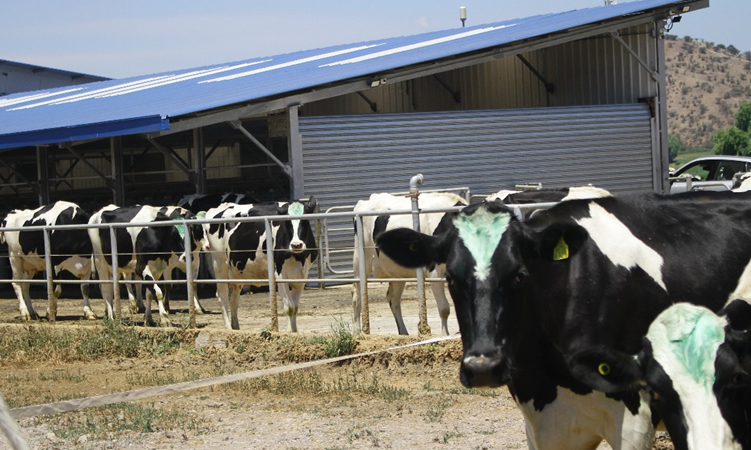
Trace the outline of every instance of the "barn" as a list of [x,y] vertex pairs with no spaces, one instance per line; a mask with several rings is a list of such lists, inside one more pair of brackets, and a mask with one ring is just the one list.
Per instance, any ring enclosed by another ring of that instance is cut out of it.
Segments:
[[244,192],[260,200],[316,195],[322,208],[351,204],[373,192],[404,190],[411,175],[421,172],[430,188],[465,186],[480,194],[524,183],[540,183],[551,188],[589,182],[616,192],[647,190],[665,192],[668,160],[666,121],[664,35],[679,15],[710,6],[708,0],[642,0],[403,37],[389,38],[158,74],[13,94],[0,97],[0,209],[31,207],[60,199],[75,201],[90,210],[105,204],[172,203],[186,193]]

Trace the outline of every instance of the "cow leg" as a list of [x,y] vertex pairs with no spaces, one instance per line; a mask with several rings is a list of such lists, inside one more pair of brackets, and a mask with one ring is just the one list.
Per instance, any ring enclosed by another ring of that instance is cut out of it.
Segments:
[[152,299],[154,295],[151,285],[146,288],[145,301],[144,322],[144,326],[150,326],[154,324],[152,317],[151,306]]
[[200,303],[198,295],[198,291],[197,289],[198,287],[196,282],[193,282],[193,295],[194,309],[197,314],[206,314],[206,310],[204,308]]
[[[61,294],[61,289],[62,291],[61,285],[57,284],[57,285],[52,284],[54,285],[52,296],[53,295],[56,304]],[[55,319],[51,317],[51,312],[49,307],[49,303],[47,303],[46,311],[46,315],[49,321]]]
[[[229,304],[230,324],[229,328],[236,330],[239,330],[238,309],[239,303],[239,299],[242,289],[242,285],[233,284],[229,286]],[[227,319],[225,316],[225,323],[227,323]]]
[[283,300],[283,309],[288,318],[288,332],[297,332],[296,319],[300,300],[304,286],[304,283],[278,283],[277,286],[278,291],[281,295]]
[[[145,311],[145,308],[143,300],[143,285],[127,283],[126,285],[126,289],[129,301],[129,308],[132,314],[137,314]],[[124,277],[128,277],[132,279],[136,278],[132,275],[124,275]]]
[[[352,287],[353,320],[355,327],[356,333],[362,333],[361,313],[363,304],[360,292],[360,282],[354,282]],[[372,272],[372,256],[366,250],[365,259],[365,271],[366,277],[369,277]],[[354,273],[359,277],[359,258],[356,251],[353,260]]]
[[230,311],[230,303],[229,299],[230,295],[230,287],[228,283],[217,283],[217,295],[219,299],[221,304],[223,317],[226,329],[232,329],[232,321]]
[[431,287],[437,306],[442,326],[442,333],[445,335],[449,335],[447,322],[450,314],[450,305],[446,296],[444,286],[442,282],[431,282]]
[[[30,283],[24,281],[19,282],[13,282],[12,285],[17,297],[19,300],[19,309],[22,320],[26,321],[33,320],[37,320],[39,317],[35,311],[31,302],[29,293]],[[25,280],[33,277],[34,275],[30,275],[25,273],[13,275],[14,279],[20,279]]]
[[397,325],[398,331],[400,335],[409,335],[403,320],[401,308],[401,298],[407,282],[390,282],[389,285],[386,296]]
[[97,315],[92,311],[90,304],[90,284],[86,283],[81,285],[81,292],[83,300],[83,309],[84,317],[88,320],[94,320],[98,319]]

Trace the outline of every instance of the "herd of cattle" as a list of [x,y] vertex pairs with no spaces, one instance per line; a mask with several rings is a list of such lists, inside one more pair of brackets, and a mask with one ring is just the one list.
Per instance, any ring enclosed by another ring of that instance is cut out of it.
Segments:
[[[603,190],[573,189],[541,192],[502,192],[473,205],[450,193],[421,194],[420,206],[427,209],[462,207],[458,212],[421,215],[420,231],[411,230],[409,216],[389,215],[388,211],[409,209],[409,199],[378,193],[356,205],[355,212],[383,211],[380,215],[363,215],[366,277],[413,278],[417,268],[427,268],[432,277],[445,278],[454,306],[464,346],[459,378],[466,387],[508,387],[526,421],[530,449],[595,449],[604,438],[615,449],[650,449],[660,422],[667,428],[676,449],[751,448],[751,222],[751,192],[691,192],[670,196],[643,194],[611,196]],[[274,261],[268,261],[264,249],[267,231],[263,222],[210,222],[191,229],[193,262],[201,251],[209,251],[216,280],[265,278],[270,265],[282,279],[305,279],[318,250],[309,222],[301,217],[315,209],[315,199],[305,202],[247,205],[228,203],[206,210],[205,218],[216,219],[287,215],[294,219],[273,221]],[[175,267],[185,267],[184,231],[177,226],[117,228],[118,270],[154,282]],[[7,216],[2,227],[53,224],[93,224],[158,222],[194,216],[186,209],[161,210],[149,207],[105,208],[90,216],[72,204],[60,203],[30,211],[14,211]],[[68,257],[53,260],[55,274],[64,269],[85,279],[93,264],[101,280],[113,279],[109,228],[89,228],[89,240],[78,230],[51,233],[51,253]],[[27,279],[44,268],[42,232],[5,232],[14,279]],[[238,329],[237,308],[241,283],[221,282],[217,284],[226,326]],[[303,283],[292,283],[279,288],[292,332]],[[406,333],[399,303],[405,283],[391,282],[387,296],[400,333]],[[35,317],[28,295],[28,286],[18,282],[14,285],[23,318]],[[434,283],[433,289],[446,335],[449,306],[441,283]],[[514,206],[542,200],[558,204],[520,217]],[[166,297],[155,283],[147,285],[147,300],[158,298],[161,320],[169,320],[162,300]],[[357,286],[352,289],[355,323],[359,326],[360,302]],[[84,287],[84,314],[93,317]],[[103,292],[111,317],[110,293]]]

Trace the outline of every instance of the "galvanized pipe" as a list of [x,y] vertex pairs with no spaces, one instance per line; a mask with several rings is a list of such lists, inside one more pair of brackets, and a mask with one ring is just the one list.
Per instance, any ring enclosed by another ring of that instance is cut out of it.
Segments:
[[[369,307],[368,291],[367,286],[368,282],[365,267],[364,237],[362,216],[359,215],[355,217],[355,224],[357,241],[358,263],[359,286],[361,318],[361,330],[363,334],[370,334]],[[355,326],[360,327],[356,322]]]
[[269,298],[272,316],[271,321],[271,327],[272,331],[277,332],[279,331],[278,320],[278,313],[277,290],[275,280],[274,264],[273,249],[272,228],[270,219],[266,218],[264,221],[266,233],[267,266],[268,273],[269,293]]
[[113,274],[112,273],[113,281],[113,293],[114,315],[116,320],[121,320],[121,302],[118,282],[119,278],[119,271],[118,258],[116,234],[116,229],[111,226],[109,227],[111,243],[112,268]]
[[[426,300],[424,281],[425,277],[424,268],[419,268],[416,270],[417,282],[418,308],[419,315],[418,328],[418,333],[422,335],[429,335],[431,332],[427,319]],[[420,232],[419,203],[419,186],[423,184],[424,178],[422,174],[417,174],[410,179],[410,190],[409,197],[411,198],[413,225],[415,231]]]
[[190,327],[195,327],[196,323],[194,299],[195,292],[193,280],[194,276],[192,266],[192,236],[191,227],[183,222],[184,230],[185,230],[184,235],[185,261],[186,267],[185,271],[186,277],[186,289],[188,302],[189,316],[189,321]]
[[50,232],[49,228],[45,228],[43,232],[45,259],[46,280],[48,300],[49,304],[48,319],[51,324],[55,322],[57,310],[57,298],[54,292],[53,275],[53,268],[51,260],[51,254]]

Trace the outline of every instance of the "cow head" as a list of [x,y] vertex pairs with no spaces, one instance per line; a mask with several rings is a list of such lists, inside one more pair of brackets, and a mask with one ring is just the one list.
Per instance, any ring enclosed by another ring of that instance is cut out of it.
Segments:
[[[535,307],[528,300],[532,285],[527,258],[553,255],[565,236],[570,233],[568,227],[549,227],[541,231],[536,231],[523,225],[500,200],[471,205],[462,210],[453,221],[453,226],[441,235],[430,236],[407,229],[397,229],[382,234],[377,240],[378,248],[399,264],[408,268],[427,267],[445,262],[448,287],[453,299],[462,337],[464,353],[460,370],[461,382],[468,387],[505,385],[510,381],[510,370],[513,363],[513,353],[519,344],[522,328],[533,325],[527,319],[530,309]],[[574,253],[580,244],[581,236],[575,233],[568,238],[567,257]]]
[[748,331],[751,320],[751,305],[741,300],[735,300],[717,315],[705,308],[685,303],[678,303],[662,312],[651,324],[639,355],[629,355],[607,349],[583,349],[568,360],[573,374],[595,389],[614,394],[634,389],[645,388],[650,393],[652,409],[663,421],[677,450],[712,448],[747,448],[751,442],[751,383],[747,370],[751,364],[751,341]]
[[[309,221],[298,219],[293,219],[283,222],[282,226],[285,227],[286,234],[289,238],[288,249],[292,254],[300,254],[308,250],[313,251],[316,249],[308,247],[315,242],[310,240],[314,237]],[[279,215],[301,216],[305,214],[309,214],[314,212],[317,204],[317,200],[311,196],[309,202],[303,202],[297,201],[281,205],[276,208]]]

